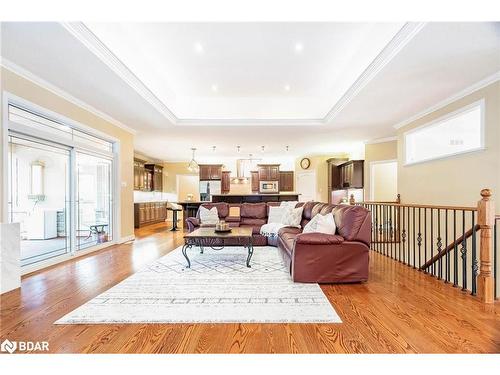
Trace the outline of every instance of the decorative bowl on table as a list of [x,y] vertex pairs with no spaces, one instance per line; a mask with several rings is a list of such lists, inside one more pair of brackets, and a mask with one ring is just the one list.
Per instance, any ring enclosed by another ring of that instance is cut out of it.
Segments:
[[228,224],[224,221],[219,221],[215,226],[215,232],[230,232],[231,230],[231,229]]

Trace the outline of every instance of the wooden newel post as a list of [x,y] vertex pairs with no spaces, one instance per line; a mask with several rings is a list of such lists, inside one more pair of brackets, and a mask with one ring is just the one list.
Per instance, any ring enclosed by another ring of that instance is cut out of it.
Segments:
[[478,224],[480,227],[480,265],[478,279],[478,287],[477,292],[480,300],[486,303],[494,303],[494,280],[492,276],[492,235],[495,217],[495,207],[494,200],[491,199],[491,189],[483,189],[481,192],[482,199],[478,203]]

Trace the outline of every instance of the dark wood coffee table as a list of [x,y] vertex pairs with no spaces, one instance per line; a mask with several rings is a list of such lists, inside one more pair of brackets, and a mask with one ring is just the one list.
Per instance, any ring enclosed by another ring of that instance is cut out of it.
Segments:
[[214,228],[200,228],[184,236],[185,243],[182,248],[182,253],[186,259],[188,264],[188,268],[190,268],[191,264],[186,251],[194,246],[200,247],[200,252],[202,255],[204,251],[204,247],[210,247],[215,250],[220,250],[226,246],[226,240],[230,239],[234,241],[236,239],[236,244],[230,246],[242,246],[248,249],[248,254],[246,262],[246,267],[251,267],[250,262],[253,252],[252,228],[247,228],[235,227],[229,232],[216,232]]

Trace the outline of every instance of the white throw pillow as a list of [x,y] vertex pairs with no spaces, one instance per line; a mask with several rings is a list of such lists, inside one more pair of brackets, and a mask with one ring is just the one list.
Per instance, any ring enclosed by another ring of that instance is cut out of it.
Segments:
[[317,231],[317,227],[318,221],[321,215],[317,214],[304,226],[303,233],[310,233],[315,232]]
[[285,208],[292,209],[297,205],[298,201],[282,201],[280,205],[281,208]]
[[288,226],[300,228],[300,224],[302,217],[303,207],[298,207],[300,208],[289,209],[285,211],[282,219],[282,223],[286,226]]
[[216,224],[219,222],[217,207],[212,207],[210,210],[202,206],[200,206],[200,218],[201,224],[207,225],[211,225]]
[[314,233],[335,234],[336,232],[336,226],[333,215],[334,214],[331,213],[323,215],[318,214],[313,217],[310,221],[304,228],[303,233],[309,233],[316,232]]
[[273,223],[281,223],[282,221],[283,215],[285,211],[284,207],[278,206],[270,206],[269,209],[268,221],[267,222],[268,224]]

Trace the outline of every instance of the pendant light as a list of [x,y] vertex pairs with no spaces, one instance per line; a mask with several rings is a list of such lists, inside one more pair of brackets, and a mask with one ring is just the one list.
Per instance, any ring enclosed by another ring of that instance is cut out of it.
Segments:
[[188,165],[187,169],[192,172],[199,172],[199,166],[195,159],[195,154],[196,148],[191,148],[192,152],[192,158]]

